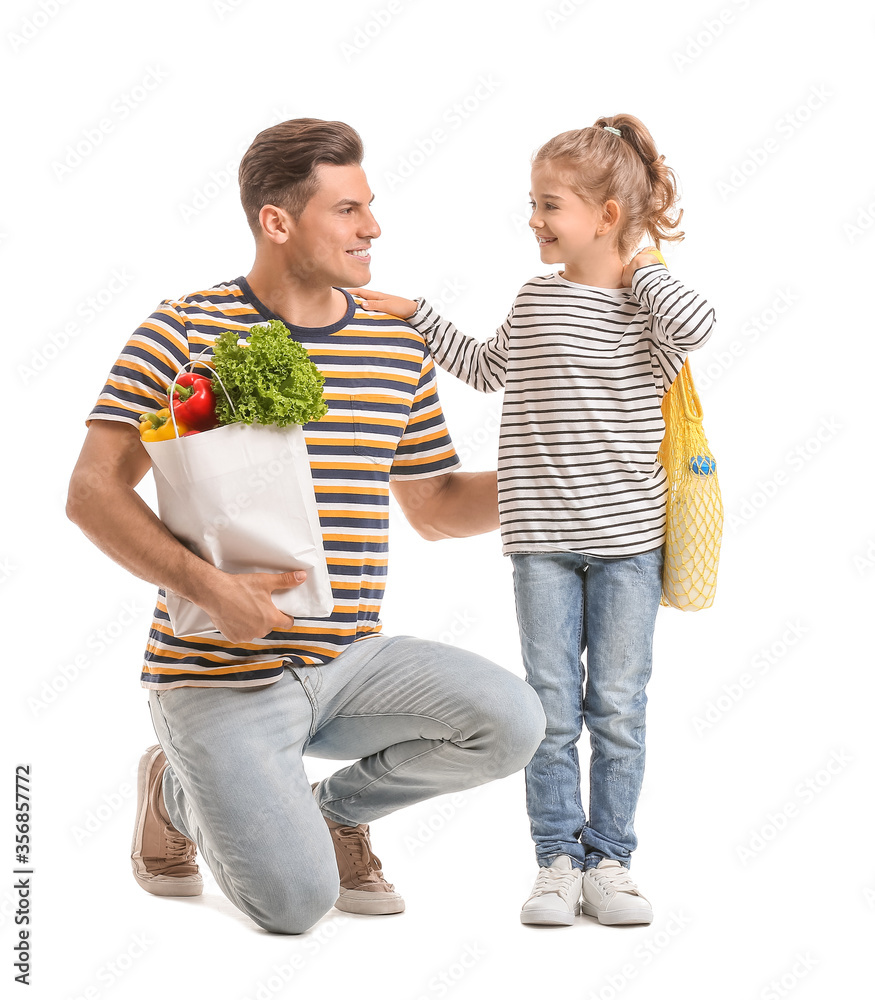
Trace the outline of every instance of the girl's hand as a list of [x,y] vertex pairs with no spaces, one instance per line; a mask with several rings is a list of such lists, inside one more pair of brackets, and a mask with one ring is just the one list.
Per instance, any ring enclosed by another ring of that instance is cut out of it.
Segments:
[[392,295],[371,289],[349,288],[350,293],[362,296],[364,309],[379,311],[404,319],[408,318],[416,312],[417,305],[415,301]]
[[650,251],[656,248],[647,248],[636,254],[624,269],[621,278],[623,287],[631,287],[633,274],[637,269],[654,264],[659,264],[663,263]]

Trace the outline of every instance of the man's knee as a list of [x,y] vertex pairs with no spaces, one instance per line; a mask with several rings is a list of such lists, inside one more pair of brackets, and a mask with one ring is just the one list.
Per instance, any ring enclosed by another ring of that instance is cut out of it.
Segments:
[[282,884],[282,878],[278,875],[269,895],[256,899],[242,900],[240,906],[257,924],[267,931],[280,934],[301,934],[309,929],[332,908],[339,895],[339,881],[337,877],[303,885],[299,876],[297,891],[290,890],[288,884]]
[[546,719],[540,699],[532,687],[514,675],[509,675],[509,679],[498,697],[491,699],[484,709],[488,714],[490,727],[493,732],[493,746],[489,766],[494,778],[504,777],[525,767],[530,761],[545,735]]

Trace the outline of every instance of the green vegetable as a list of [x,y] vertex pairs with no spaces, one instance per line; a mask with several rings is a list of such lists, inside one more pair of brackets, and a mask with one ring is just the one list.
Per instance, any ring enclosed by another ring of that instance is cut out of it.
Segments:
[[[267,324],[251,328],[247,344],[238,345],[239,331],[227,331],[221,334],[214,345],[213,364],[221,383],[215,384],[216,414],[221,425],[236,422],[280,425],[303,424],[320,418],[329,410],[322,397],[324,378],[302,345],[290,337],[289,331],[281,321],[273,320]],[[223,385],[234,404],[233,410],[221,386]]]

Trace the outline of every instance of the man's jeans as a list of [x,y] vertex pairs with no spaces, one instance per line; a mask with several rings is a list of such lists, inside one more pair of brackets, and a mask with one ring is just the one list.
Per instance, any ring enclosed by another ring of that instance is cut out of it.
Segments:
[[[628,865],[637,841],[632,825],[644,773],[646,685],[651,673],[652,636],[661,593],[663,548],[626,558],[607,559],[570,552],[513,554],[514,584],[523,658],[528,680],[541,699],[547,719],[546,736],[526,769],[527,806],[539,866],[549,866],[560,853],[571,857],[575,867],[592,868],[607,856]],[[591,739],[589,822],[581,803],[581,775],[577,746],[584,721]]]
[[[544,714],[536,694],[524,680],[472,652],[406,636],[374,636],[356,642],[326,666],[288,667],[277,683],[251,688],[179,688],[148,693],[155,731],[169,762],[163,786],[165,804],[173,826],[194,841],[225,895],[264,929],[281,933],[302,933],[334,905],[339,888],[333,844],[323,815],[344,825],[367,823],[430,797],[476,786],[524,768],[544,735]],[[314,797],[301,755],[357,761],[320,782]]]

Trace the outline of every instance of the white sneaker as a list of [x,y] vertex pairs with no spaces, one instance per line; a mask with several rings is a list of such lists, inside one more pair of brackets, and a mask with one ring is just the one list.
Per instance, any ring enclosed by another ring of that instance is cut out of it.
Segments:
[[582,911],[586,914],[597,917],[601,924],[624,924],[651,923],[653,916],[651,905],[631,879],[628,870],[617,860],[603,859],[598,866],[585,872],[582,881]]
[[580,892],[582,873],[580,869],[573,866],[571,858],[566,855],[559,855],[549,867],[541,867],[530,896],[523,905],[520,915],[521,922],[525,924],[571,925],[580,911]]

